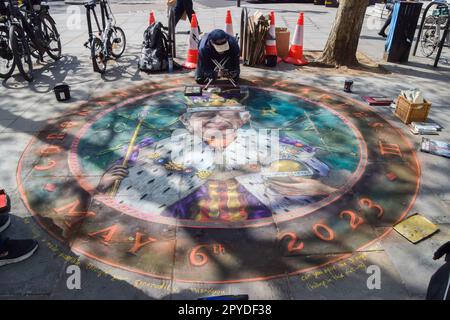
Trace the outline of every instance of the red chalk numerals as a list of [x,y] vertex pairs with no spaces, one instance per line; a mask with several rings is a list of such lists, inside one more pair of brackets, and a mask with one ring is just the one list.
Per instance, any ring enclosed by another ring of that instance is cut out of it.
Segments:
[[208,253],[216,255],[225,255],[225,248],[222,244],[216,243],[214,244],[201,244],[196,246],[190,251],[189,256],[189,262],[192,266],[197,267],[201,267],[205,265],[209,262],[209,258]]
[[[347,221],[349,226],[352,231],[356,230],[365,223],[365,218],[361,215],[361,211],[363,211],[368,215],[374,215],[380,220],[384,214],[384,210],[382,206],[374,202],[368,198],[361,198],[358,202],[359,209],[357,213],[351,210],[344,210],[339,213],[339,218],[344,221]],[[286,248],[289,254],[297,254],[305,249],[305,243],[301,241],[296,233],[291,231],[287,232],[281,233],[277,240],[283,245],[286,245],[285,239],[288,239]],[[330,242],[336,239],[336,235],[335,230],[324,221],[320,221],[312,226],[311,230],[316,237],[322,241]]]
[[199,267],[203,266],[207,264],[209,259],[205,252],[202,251],[203,248],[208,247],[210,246],[208,245],[198,245],[192,249],[189,255],[189,261],[192,266]]
[[346,219],[344,218],[349,217],[349,223],[352,230],[356,230],[358,227],[364,223],[364,219],[360,216],[354,212],[349,210],[345,210],[340,213],[340,218],[342,219]]
[[320,239],[324,241],[331,241],[335,239],[335,234],[332,228],[327,225],[324,223],[317,223],[312,228],[315,235]]
[[362,210],[367,209],[376,210],[377,213],[376,214],[377,218],[382,218],[384,214],[384,208],[379,205],[375,203],[371,200],[367,198],[361,198],[359,202],[360,207]]
[[283,233],[277,238],[281,241],[282,241],[287,238],[288,239],[289,239],[287,246],[287,250],[289,254],[297,254],[301,252],[303,250],[304,246],[304,242],[300,242],[298,241],[298,237],[295,233],[291,232],[285,232],[287,233]]

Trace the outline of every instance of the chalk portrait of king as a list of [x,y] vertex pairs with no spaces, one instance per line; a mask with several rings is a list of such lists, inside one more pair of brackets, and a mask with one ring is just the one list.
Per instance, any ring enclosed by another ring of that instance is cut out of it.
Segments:
[[[102,194],[109,195],[145,213],[167,217],[205,222],[210,221],[230,222],[251,220],[270,217],[320,200],[337,191],[341,184],[330,178],[330,166],[316,156],[318,148],[299,139],[293,138],[274,128],[268,130],[252,128],[252,116],[245,104],[246,97],[231,98],[215,93],[206,93],[200,97],[185,97],[185,109],[178,119],[179,125],[169,137],[158,140],[151,137],[143,138],[133,146],[130,158],[124,166],[124,158],[117,159],[110,165],[99,181],[97,191]],[[346,177],[340,177],[338,181],[344,181]]]

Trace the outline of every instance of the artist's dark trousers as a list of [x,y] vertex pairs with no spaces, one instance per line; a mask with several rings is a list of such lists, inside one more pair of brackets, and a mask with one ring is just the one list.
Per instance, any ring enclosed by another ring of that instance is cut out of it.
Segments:
[[385,23],[380,31],[380,33],[385,33],[386,29],[388,28],[391,23],[392,19],[392,10],[389,16],[385,22]]
[[192,19],[192,14],[195,13],[193,9],[193,1],[191,0],[177,0],[177,1],[176,5],[174,9],[175,17],[175,22],[177,25],[179,21],[185,12],[186,12],[190,22]]

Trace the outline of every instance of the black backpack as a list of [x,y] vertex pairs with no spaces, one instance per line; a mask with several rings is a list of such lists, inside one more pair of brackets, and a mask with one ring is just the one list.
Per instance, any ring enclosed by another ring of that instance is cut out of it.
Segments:
[[169,42],[167,33],[163,29],[162,23],[158,22],[148,27],[144,33],[144,39],[143,46],[139,63],[139,69],[143,71],[150,72],[166,71],[168,68],[169,48],[168,44]]

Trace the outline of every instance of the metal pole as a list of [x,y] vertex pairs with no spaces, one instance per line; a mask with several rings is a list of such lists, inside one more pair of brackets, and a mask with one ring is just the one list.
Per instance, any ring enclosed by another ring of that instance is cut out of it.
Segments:
[[237,0],[237,7],[240,7],[241,1],[239,0]]
[[447,24],[445,28],[443,36],[440,42],[438,50],[434,64],[434,67],[437,67],[439,62],[442,51],[444,45],[449,32],[450,26],[450,17],[449,15],[447,22]]
[[432,5],[433,5],[437,4],[433,1],[428,5],[424,11],[421,22],[419,30],[418,35],[414,49],[413,54],[413,56],[416,56],[418,46],[423,29],[426,16],[427,13]]

